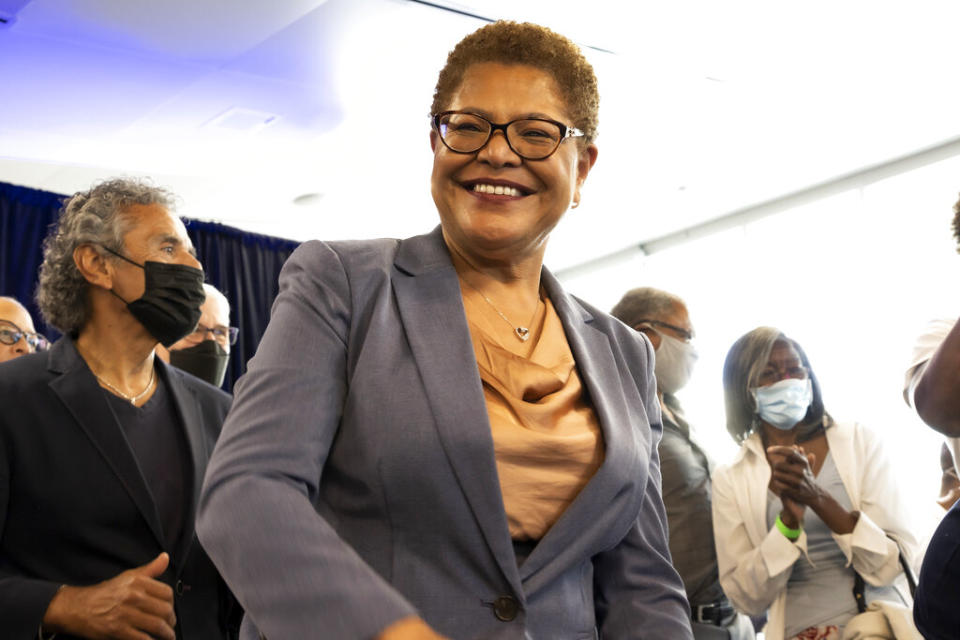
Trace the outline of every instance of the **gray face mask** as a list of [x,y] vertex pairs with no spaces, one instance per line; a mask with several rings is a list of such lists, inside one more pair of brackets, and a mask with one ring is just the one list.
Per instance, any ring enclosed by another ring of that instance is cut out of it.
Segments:
[[699,355],[696,349],[692,343],[683,341],[658,332],[661,338],[660,344],[655,353],[655,373],[659,390],[664,393],[672,395],[681,389],[688,383]]
[[229,359],[229,355],[220,344],[213,340],[205,340],[194,346],[184,349],[170,351],[170,360],[171,364],[217,387],[222,386]]

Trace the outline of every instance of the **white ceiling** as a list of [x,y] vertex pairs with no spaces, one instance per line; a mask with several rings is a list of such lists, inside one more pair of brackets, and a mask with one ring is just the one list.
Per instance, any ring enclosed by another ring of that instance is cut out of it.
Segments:
[[[0,180],[69,194],[111,174],[148,175],[182,196],[181,214],[293,239],[404,236],[429,230],[437,219],[429,195],[428,109],[437,72],[455,41],[482,24],[479,19],[406,0],[0,0],[0,12],[16,13],[16,21],[0,31]],[[579,42],[597,69],[601,87],[600,157],[584,193],[583,206],[569,215],[555,234],[548,260],[555,267],[571,265],[839,175],[960,136],[956,33],[960,2],[813,1],[804,3],[676,0],[672,2],[474,0],[433,2],[477,15],[533,20],[555,28]],[[294,205],[295,196],[323,193],[313,205]],[[271,120],[270,124],[239,131],[234,123]]]

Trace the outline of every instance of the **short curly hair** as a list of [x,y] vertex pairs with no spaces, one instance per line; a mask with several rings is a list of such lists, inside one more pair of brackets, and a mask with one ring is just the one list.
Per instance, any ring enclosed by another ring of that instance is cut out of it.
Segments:
[[599,101],[598,85],[594,70],[575,43],[563,36],[537,24],[497,21],[481,28],[462,39],[449,54],[445,65],[440,72],[434,94],[431,113],[435,114],[447,109],[453,95],[460,86],[467,69],[473,64],[489,62],[531,66],[549,73],[554,79],[565,102],[574,126],[584,132],[584,144],[592,143],[597,138]]
[[85,191],[79,192],[64,200],[59,219],[44,241],[36,301],[47,324],[55,327],[64,334],[76,334],[89,318],[88,291],[90,286],[75,264],[73,255],[76,248],[85,244],[101,246],[120,253],[123,248],[123,238],[130,229],[130,220],[121,214],[132,205],[160,205],[171,211],[174,207],[174,195],[143,180],[130,178],[117,178],[102,182]]
[[952,221],[952,229],[954,237],[957,242],[957,250],[960,254],[960,198],[953,206],[954,214]]

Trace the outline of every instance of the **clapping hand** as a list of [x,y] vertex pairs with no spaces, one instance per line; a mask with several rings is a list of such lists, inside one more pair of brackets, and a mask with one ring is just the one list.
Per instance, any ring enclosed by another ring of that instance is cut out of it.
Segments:
[[798,528],[802,522],[805,508],[813,504],[821,495],[820,487],[816,483],[812,469],[816,459],[815,454],[805,452],[802,446],[795,445],[791,446],[772,446],[767,448],[767,456],[771,469],[770,490],[780,498],[783,506],[781,518],[785,525],[791,528]]

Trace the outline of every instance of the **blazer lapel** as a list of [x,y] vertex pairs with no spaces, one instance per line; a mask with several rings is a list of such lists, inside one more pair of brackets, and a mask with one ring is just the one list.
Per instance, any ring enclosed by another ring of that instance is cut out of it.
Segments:
[[423,381],[442,446],[490,549],[517,594],[522,592],[501,494],[488,415],[462,302],[458,279],[438,227],[432,234],[404,240],[398,250],[392,282],[404,329]]
[[182,533],[175,549],[171,550],[173,554],[173,561],[178,575],[188,555],[194,539],[194,525],[199,494],[203,479],[203,472],[209,453],[202,432],[203,421],[197,397],[186,388],[181,381],[182,374],[165,364],[160,362],[161,376],[167,383],[180,423],[171,427],[183,430],[189,451],[187,462],[191,468],[191,483],[187,490],[187,516],[184,521]]
[[766,523],[767,510],[766,512],[768,488],[771,474],[771,470],[765,459],[765,454],[759,433],[753,433],[747,439],[732,464],[736,464],[741,458],[753,458],[742,465],[748,478],[745,491],[741,493],[739,499],[743,501],[740,512],[753,514],[751,519],[746,522],[748,534],[755,545],[759,545],[767,535],[769,528]]
[[76,350],[71,339],[64,336],[51,350],[48,363],[51,372],[60,374],[50,382],[50,386],[94,445],[130,495],[135,505],[146,521],[160,547],[164,547],[158,511],[127,440],[96,379]]
[[[544,268],[541,280],[561,320],[585,390],[589,395],[603,433],[605,449],[604,462],[590,480],[547,533],[520,568],[521,579],[526,580],[541,573],[536,580],[548,580],[551,574],[573,562],[584,553],[584,543],[595,543],[610,535],[610,520],[602,516],[623,492],[623,470],[627,468],[637,481],[643,480],[640,454],[633,435],[632,425],[636,419],[625,401],[620,380],[616,377],[618,371],[608,337],[592,325],[592,315],[578,305],[565,293],[552,275]],[[549,562],[552,566],[550,571],[544,571]]]

